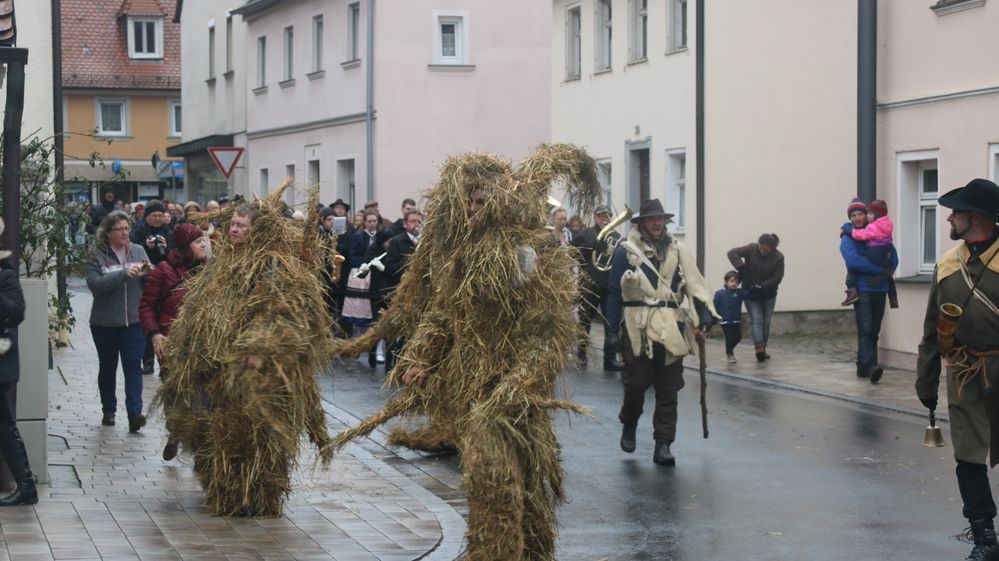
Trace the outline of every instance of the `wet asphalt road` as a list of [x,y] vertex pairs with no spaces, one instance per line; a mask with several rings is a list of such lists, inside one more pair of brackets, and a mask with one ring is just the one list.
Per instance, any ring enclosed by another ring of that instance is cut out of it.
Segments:
[[[568,373],[568,389],[575,401],[593,408],[593,418],[556,416],[563,450],[568,502],[560,510],[560,560],[895,560],[963,559],[972,547],[953,538],[964,527],[950,446],[934,449],[920,447],[925,421],[914,417],[717,377],[709,377],[710,439],[702,440],[697,375],[688,371],[686,389],[682,389],[678,438],[673,448],[679,464],[671,468],[652,464],[651,389],[639,428],[638,448],[634,454],[622,453],[617,444],[620,431],[617,415],[622,393],[618,376],[595,370]],[[360,418],[373,412],[385,399],[378,387],[382,372],[354,362],[338,369],[333,385],[324,384],[325,397]],[[431,469],[457,471],[457,463],[426,460]]]

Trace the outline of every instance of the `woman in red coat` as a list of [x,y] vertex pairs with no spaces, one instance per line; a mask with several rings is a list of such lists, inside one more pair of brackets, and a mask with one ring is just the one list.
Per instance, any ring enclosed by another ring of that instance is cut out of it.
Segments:
[[[174,230],[175,247],[163,261],[150,273],[139,303],[139,318],[146,337],[150,338],[157,358],[161,360],[170,327],[179,312],[187,291],[182,282],[189,276],[197,272],[206,259],[206,239],[200,227],[190,223],[181,223]],[[177,455],[177,444],[168,440],[163,452],[163,460],[171,460]],[[161,368],[161,378],[165,375]]]

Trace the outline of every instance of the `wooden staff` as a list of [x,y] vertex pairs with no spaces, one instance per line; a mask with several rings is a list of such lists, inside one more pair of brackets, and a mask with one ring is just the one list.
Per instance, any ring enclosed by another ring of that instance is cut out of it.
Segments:
[[703,434],[703,438],[707,439],[709,435],[708,423],[707,418],[708,413],[706,401],[706,368],[707,364],[706,360],[705,337],[703,333],[697,332],[695,338],[698,346],[699,360],[700,390],[700,401],[702,424]]

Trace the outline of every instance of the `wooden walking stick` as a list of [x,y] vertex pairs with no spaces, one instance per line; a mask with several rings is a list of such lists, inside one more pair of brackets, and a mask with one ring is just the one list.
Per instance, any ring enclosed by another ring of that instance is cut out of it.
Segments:
[[699,331],[694,335],[698,346],[699,360],[700,390],[700,401],[702,424],[703,434],[703,438],[707,439],[709,435],[707,416],[708,413],[706,401],[706,359],[705,338],[704,334]]

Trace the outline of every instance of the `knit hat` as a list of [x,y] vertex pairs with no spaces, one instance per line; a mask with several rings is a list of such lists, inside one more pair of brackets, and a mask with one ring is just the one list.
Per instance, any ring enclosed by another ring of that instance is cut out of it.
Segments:
[[882,217],[886,216],[888,211],[886,202],[880,199],[876,199],[868,205],[868,210],[873,213],[878,217]]
[[156,212],[164,213],[165,215],[166,211],[162,202],[155,200],[148,202],[145,208],[144,213],[146,217]]
[[191,223],[181,223],[173,231],[174,240],[176,249],[183,250],[187,248],[195,241],[204,235],[203,231],[197,226]]
[[861,199],[854,197],[848,206],[847,211],[848,217],[852,216],[852,214],[858,211],[862,211],[866,214],[867,210],[867,206]]

